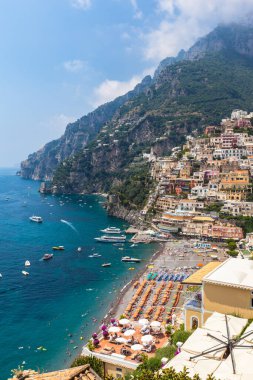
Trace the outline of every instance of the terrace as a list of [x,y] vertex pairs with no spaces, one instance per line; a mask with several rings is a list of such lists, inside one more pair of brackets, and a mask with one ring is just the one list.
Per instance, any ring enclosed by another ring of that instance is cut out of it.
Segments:
[[145,325],[144,322],[149,322],[142,319],[137,322],[130,321],[125,319],[129,323],[122,325],[120,321],[111,322],[110,326],[101,327],[105,329],[96,337],[96,334],[93,334],[93,342],[95,345],[93,349],[88,345],[83,348],[82,354],[86,356],[92,355],[106,363],[134,370],[143,360],[142,354],[145,354],[149,358],[154,356],[157,349],[164,347],[168,345],[168,338],[165,333],[165,327],[159,321],[154,321]]

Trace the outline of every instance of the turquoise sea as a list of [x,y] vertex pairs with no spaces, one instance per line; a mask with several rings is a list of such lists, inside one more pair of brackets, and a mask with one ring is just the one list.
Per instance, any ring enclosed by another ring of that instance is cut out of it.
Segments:
[[[22,179],[9,170],[0,170],[0,272],[2,276],[0,283],[0,379],[4,380],[9,376],[12,369],[23,363],[25,367],[47,371],[67,367],[84,343],[97,328],[110,307],[119,291],[138,271],[128,271],[129,266],[138,268],[142,268],[155,249],[153,245],[140,245],[133,247],[126,243],[124,248],[94,241],[95,237],[100,236],[100,229],[111,225],[123,228],[128,227],[124,221],[108,216],[102,206],[103,198],[98,196],[46,196],[38,193],[39,183]],[[53,245],[64,245],[66,250],[55,252],[52,260],[46,261],[41,260],[43,253],[50,252]],[[141,264],[129,264],[120,262],[123,255],[131,255],[144,259]],[[42,216],[45,221],[41,224],[30,222],[28,217],[34,214]],[[100,267],[103,262],[111,262],[112,266],[108,268]],[[88,258],[94,252],[103,255],[97,258]],[[24,267],[25,259],[32,263],[28,269]],[[22,275],[22,270],[29,271],[29,276]],[[77,246],[82,246],[82,252],[77,252]],[[41,346],[45,347],[46,351],[37,350]],[[85,340],[80,340],[81,335]]]

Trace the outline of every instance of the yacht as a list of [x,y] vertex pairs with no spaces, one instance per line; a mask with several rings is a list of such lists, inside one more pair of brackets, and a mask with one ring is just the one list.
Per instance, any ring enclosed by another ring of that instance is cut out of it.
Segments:
[[49,254],[48,253],[44,254],[44,255],[42,259],[44,260],[48,260],[52,258],[53,258],[53,254]]
[[108,227],[102,230],[101,231],[101,232],[109,234],[120,234],[121,232],[122,231],[118,228],[114,227]]
[[23,270],[22,273],[23,275],[28,276],[29,274],[29,273]]
[[126,241],[126,237],[125,235],[117,236],[108,236],[104,235],[102,236],[94,239],[100,242],[117,243],[121,243]]
[[27,267],[31,265],[29,260],[26,260],[25,263],[26,268]]
[[131,262],[135,263],[133,262],[137,263],[141,262],[141,259],[131,257],[127,256],[123,257],[122,257],[121,261],[124,262]]
[[102,264],[102,267],[110,267],[111,265],[111,263],[106,263]]
[[34,216],[29,217],[30,221],[37,222],[38,223],[42,223],[43,221],[42,217],[33,215]]

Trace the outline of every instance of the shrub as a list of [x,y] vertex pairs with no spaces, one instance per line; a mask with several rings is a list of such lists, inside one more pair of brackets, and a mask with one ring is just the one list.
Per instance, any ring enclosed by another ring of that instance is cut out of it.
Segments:
[[191,334],[191,332],[182,330],[181,329],[176,331],[175,332],[172,336],[172,342],[175,346],[178,341],[179,341],[184,343],[188,338]]

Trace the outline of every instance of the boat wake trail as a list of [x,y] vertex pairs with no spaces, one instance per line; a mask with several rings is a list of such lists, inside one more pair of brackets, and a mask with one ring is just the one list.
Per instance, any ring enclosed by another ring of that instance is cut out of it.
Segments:
[[59,220],[63,223],[67,224],[70,228],[78,234],[78,233],[77,229],[73,226],[73,224],[63,219]]

